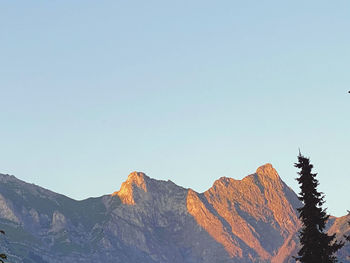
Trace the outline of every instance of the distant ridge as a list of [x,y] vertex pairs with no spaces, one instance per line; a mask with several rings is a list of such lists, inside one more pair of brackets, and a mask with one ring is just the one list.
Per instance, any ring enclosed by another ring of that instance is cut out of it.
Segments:
[[[266,262],[278,263],[295,262],[292,258],[298,246],[297,232],[300,226],[296,210],[301,205],[295,193],[282,180],[271,164],[266,164],[257,168],[256,172],[239,180],[227,177],[220,177],[207,191],[200,193],[179,186],[170,181],[155,180],[140,172],[132,172],[117,192],[99,197],[77,201],[32,184],[26,183],[12,176],[0,174],[0,229],[4,229],[7,234],[5,239],[0,240],[0,245],[9,256],[9,262],[20,263],[92,262],[115,263],[206,263],[221,262],[234,263]],[[347,223],[348,217],[332,218],[329,223],[331,232],[335,232],[339,237],[350,231]],[[346,258],[350,251],[348,244],[339,254],[342,262],[350,262]]]

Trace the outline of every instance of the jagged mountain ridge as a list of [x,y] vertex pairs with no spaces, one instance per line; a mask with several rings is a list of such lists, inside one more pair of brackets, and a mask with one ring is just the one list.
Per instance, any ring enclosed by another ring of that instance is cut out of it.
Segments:
[[[297,245],[297,232],[300,226],[295,209],[301,205],[295,194],[281,179],[270,163],[258,168],[256,172],[240,180],[223,177],[217,180],[210,189],[203,193],[197,193],[191,189],[185,189],[169,181],[156,180],[138,172],[131,173],[118,191],[110,195],[77,201],[34,185],[23,182],[12,176],[0,175],[0,228],[5,230],[7,234],[0,244],[9,255],[12,262],[52,263],[65,261],[76,262],[118,262],[129,263],[144,262],[148,263],[169,262],[207,263],[216,262],[293,262],[290,256],[295,252]],[[340,236],[349,230],[345,218],[334,218],[330,224],[330,231],[336,232]],[[347,253],[343,251],[341,255],[344,260]]]

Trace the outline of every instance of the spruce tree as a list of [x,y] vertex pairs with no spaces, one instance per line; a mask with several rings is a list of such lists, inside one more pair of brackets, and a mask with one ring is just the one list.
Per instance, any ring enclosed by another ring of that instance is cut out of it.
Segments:
[[298,163],[295,163],[295,167],[302,169],[297,173],[300,175],[297,179],[301,189],[299,195],[299,199],[303,202],[304,206],[298,209],[300,219],[302,223],[302,227],[299,236],[301,247],[296,258],[303,263],[333,263],[338,261],[334,254],[344,245],[344,243],[335,241],[335,234],[329,236],[325,231],[326,223],[329,217],[326,212],[326,210],[321,207],[324,203],[324,194],[317,191],[318,181],[316,178],[317,173],[312,173],[313,166],[310,162],[308,158],[304,157],[299,151]]

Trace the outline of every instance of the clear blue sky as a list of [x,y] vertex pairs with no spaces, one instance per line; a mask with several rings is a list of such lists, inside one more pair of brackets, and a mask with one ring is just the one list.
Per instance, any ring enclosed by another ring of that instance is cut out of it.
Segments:
[[297,170],[292,165],[297,160],[298,148],[314,163],[320,183],[319,189],[325,193],[327,210],[337,216],[344,215],[349,208],[350,158],[350,85],[350,5],[349,1],[154,1],[2,1],[0,9],[0,139],[0,172],[12,174],[25,181],[36,184],[77,199],[108,194],[118,189],[131,171],[142,171],[154,178],[173,181],[178,184],[201,192],[209,188],[215,180],[224,175],[238,179],[255,172],[258,166],[270,162],[278,171],[283,180],[295,190],[299,191],[295,179]]

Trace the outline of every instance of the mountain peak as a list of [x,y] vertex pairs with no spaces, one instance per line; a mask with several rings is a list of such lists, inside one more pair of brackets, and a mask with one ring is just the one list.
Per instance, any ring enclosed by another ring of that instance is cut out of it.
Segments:
[[233,178],[227,177],[222,177],[216,180],[213,185],[215,187],[226,187],[233,186],[239,184],[241,184],[241,181],[245,181],[243,182],[248,183],[250,182],[254,184],[257,183],[252,179],[257,176],[263,179],[265,179],[269,178],[275,180],[281,179],[280,178],[277,172],[274,168],[271,163],[267,163],[257,168],[256,173],[254,174],[249,175],[245,177],[241,180],[237,180]]
[[133,171],[135,172],[131,172],[128,176],[127,181],[129,181],[133,182],[137,184],[142,184],[144,182],[145,178],[149,178],[148,177],[145,173],[141,172]]
[[145,192],[147,192],[147,187],[146,182],[149,177],[142,172],[138,172],[134,171],[134,172],[130,173],[126,181],[122,183],[120,190],[113,193],[112,192],[112,196],[119,196],[123,204],[135,205],[134,194],[134,188],[142,189]]
[[234,179],[229,177],[224,177],[226,176],[222,177],[221,177],[214,182],[213,186],[217,187],[222,186],[226,187],[237,180]]
[[267,163],[257,168],[256,173],[258,176],[262,176],[267,177],[274,179],[278,179],[280,178],[277,172],[272,165],[273,164]]

